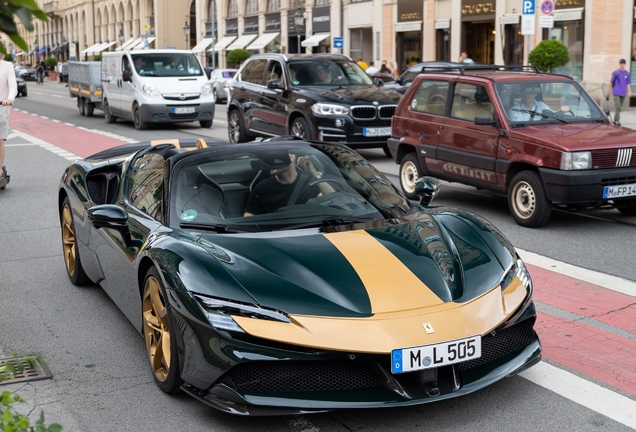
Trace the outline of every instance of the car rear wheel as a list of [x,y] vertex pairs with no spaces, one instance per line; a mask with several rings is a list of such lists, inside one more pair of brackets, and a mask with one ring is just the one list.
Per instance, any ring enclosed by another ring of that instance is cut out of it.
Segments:
[[410,152],[404,155],[400,163],[400,183],[405,196],[410,199],[415,200],[418,198],[415,192],[415,185],[417,181],[422,175],[422,169],[415,153]]
[[143,119],[138,105],[136,103],[133,107],[133,121],[136,129],[139,130],[143,130],[147,129],[147,125],[145,121]]
[[213,89],[213,96],[216,104],[217,103],[221,103],[221,99],[218,97],[218,93],[217,93],[216,89]]
[[306,121],[303,117],[298,117],[292,122],[291,129],[291,134],[297,137],[304,139],[310,139],[310,132],[309,127]]
[[95,107],[94,103],[86,101],[85,106],[85,112],[86,116],[90,117],[93,116]]
[[105,121],[110,124],[115,123],[117,119],[111,112],[108,100],[104,100],[103,107]]
[[178,393],[183,382],[180,376],[176,337],[174,330],[174,319],[162,281],[156,268],[151,266],[145,277],[142,302],[143,333],[149,362],[155,382],[160,389],[166,393]]
[[632,200],[630,200],[626,202],[622,205],[616,208],[623,214],[629,216],[636,216],[636,199]]
[[90,280],[83,269],[77,247],[74,224],[69,198],[67,196],[64,200],[61,217],[61,229],[63,248],[63,252],[67,273],[71,283],[79,286],[87,284]]
[[522,226],[534,228],[542,226],[546,224],[551,214],[551,203],[548,199],[540,176],[535,171],[522,171],[515,175],[512,180],[508,190],[508,201],[510,210],[517,223]]
[[238,109],[233,109],[230,113],[229,117],[228,126],[228,135],[230,143],[240,143],[247,142],[248,138],[245,129],[243,118]]

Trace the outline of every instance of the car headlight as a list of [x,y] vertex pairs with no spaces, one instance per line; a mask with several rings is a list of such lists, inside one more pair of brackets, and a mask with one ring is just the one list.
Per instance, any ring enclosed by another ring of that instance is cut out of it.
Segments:
[[154,97],[160,97],[161,95],[154,85],[146,84],[144,85],[143,86],[143,91],[148,95]]
[[563,152],[561,156],[560,169],[563,170],[576,170],[591,169],[592,165],[591,151],[584,151],[582,152]]
[[316,114],[323,115],[347,115],[349,112],[349,108],[340,105],[323,103],[316,103],[311,106],[311,110]]
[[251,318],[290,323],[289,317],[283,312],[254,305],[245,304],[198,295],[194,295],[211,325],[219,330],[223,330],[233,332],[246,333],[231,316],[241,316]]
[[208,96],[212,94],[212,87],[210,83],[207,83],[203,85],[201,89],[201,96],[203,97]]
[[509,267],[504,272],[502,276],[501,283],[501,288],[503,292],[506,289],[514,279],[516,277],[518,277],[529,292],[531,292],[533,287],[532,280],[528,271],[523,261],[518,257],[515,262],[514,260]]

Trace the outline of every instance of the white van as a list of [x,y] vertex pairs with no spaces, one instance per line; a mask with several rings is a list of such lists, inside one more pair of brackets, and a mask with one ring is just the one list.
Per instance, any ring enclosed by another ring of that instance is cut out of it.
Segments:
[[191,51],[166,49],[162,50],[149,50],[114,52],[103,53],[101,71],[103,88],[102,107],[107,123],[113,123],[118,118],[132,120],[138,130],[146,129],[148,123],[183,122],[198,121],[204,129],[211,127],[215,110],[215,104],[211,85],[198,59]]

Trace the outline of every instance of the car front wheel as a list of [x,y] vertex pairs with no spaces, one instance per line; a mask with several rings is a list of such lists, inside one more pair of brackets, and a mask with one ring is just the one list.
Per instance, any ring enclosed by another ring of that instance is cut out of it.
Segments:
[[61,231],[63,247],[63,252],[67,273],[72,284],[80,286],[91,282],[86,274],[82,266],[79,253],[77,246],[77,240],[75,234],[75,228],[69,198],[67,197],[64,199],[61,216]]
[[147,129],[147,125],[145,121],[143,119],[139,107],[136,103],[133,108],[133,121],[136,129],[139,130],[143,130]]
[[305,119],[301,117],[297,117],[292,123],[291,128],[291,134],[297,137],[304,139],[310,139],[310,134],[309,127]]
[[149,362],[155,382],[160,389],[166,393],[174,393],[179,392],[182,381],[179,371],[179,363],[173,313],[170,306],[162,281],[156,268],[151,266],[146,275],[144,285],[142,303],[143,333]]
[[618,206],[617,209],[623,214],[629,216],[636,216],[636,199],[632,200],[630,200],[622,205]]
[[415,192],[415,185],[417,181],[422,175],[422,169],[415,153],[409,152],[404,155],[400,164],[400,183],[405,196],[410,199],[415,200],[418,198]]
[[511,181],[508,191],[508,202],[510,210],[514,218],[519,225],[533,228],[540,227],[546,224],[551,214],[551,203],[547,197],[544,186],[539,174],[533,171],[523,171],[516,174]]

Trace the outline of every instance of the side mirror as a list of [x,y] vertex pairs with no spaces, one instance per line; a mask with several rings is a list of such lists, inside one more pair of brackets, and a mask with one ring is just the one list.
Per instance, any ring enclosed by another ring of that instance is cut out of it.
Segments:
[[128,215],[126,211],[120,207],[115,205],[105,204],[103,205],[97,205],[91,208],[87,211],[88,217],[92,224],[96,229],[107,228],[115,230],[119,232],[126,247],[141,247],[141,241],[132,239],[128,225]]
[[384,81],[379,78],[374,78],[373,81],[376,86],[381,87],[384,85]]
[[268,81],[266,86],[267,86],[268,89],[283,89],[283,87],[278,79],[273,79]]
[[415,191],[416,195],[420,198],[420,204],[427,206],[431,203],[433,199],[438,193],[440,189],[441,185],[440,181],[434,178],[430,177],[420,177],[417,181],[415,185]]
[[488,116],[476,116],[474,119],[474,124],[477,125],[493,126],[497,125],[497,121]]
[[132,82],[132,72],[127,70],[125,70],[124,72],[123,70],[122,78],[124,82]]

